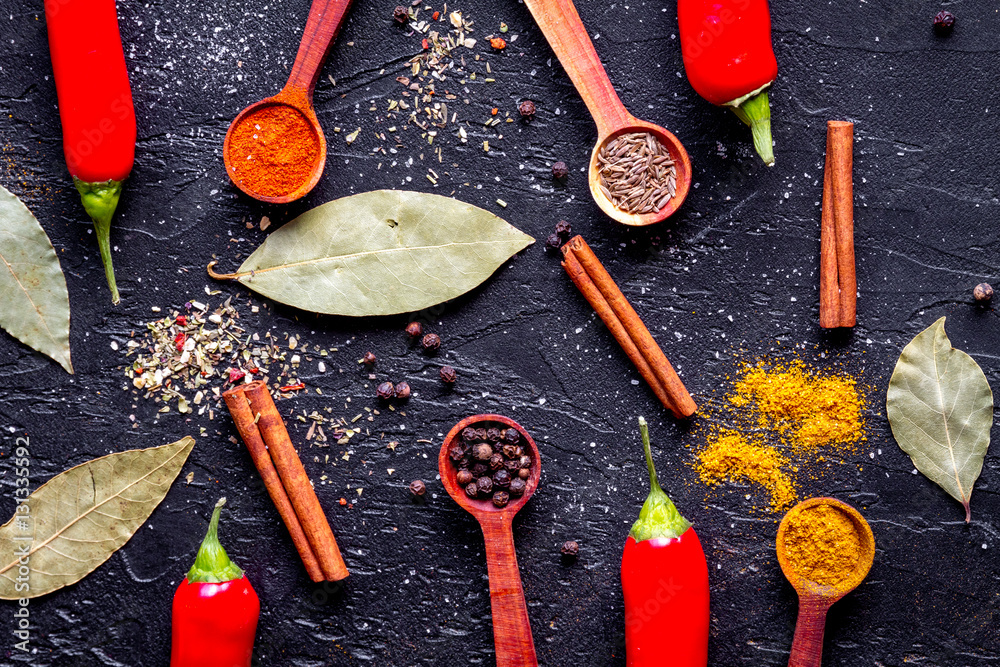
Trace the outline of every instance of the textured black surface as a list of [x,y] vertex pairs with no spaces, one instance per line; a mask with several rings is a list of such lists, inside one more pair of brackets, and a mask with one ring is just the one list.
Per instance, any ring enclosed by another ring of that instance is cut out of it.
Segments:
[[[411,130],[394,166],[371,154],[377,107],[401,88],[394,80],[419,43],[391,26],[392,2],[357,2],[324,71],[315,102],[331,142],[326,174],[310,197],[288,208],[264,208],[238,195],[225,178],[220,151],[228,121],[245,105],[279,89],[291,63],[308,5],[302,0],[121,3],[119,9],[139,121],[138,157],[111,234],[123,304],[110,306],[91,230],[65,171],[41,3],[4,0],[0,20],[0,179],[34,210],[57,248],[70,288],[75,375],[0,334],[0,515],[13,512],[13,468],[7,457],[17,435],[31,436],[33,487],[67,467],[105,453],[197,436],[198,444],[166,501],[123,549],[81,583],[31,603],[31,655],[13,650],[13,604],[0,604],[0,664],[167,666],[172,591],[191,563],[210,509],[220,494],[231,498],[220,532],[230,554],[248,573],[262,600],[257,665],[493,665],[491,621],[482,541],[475,524],[448,499],[435,475],[436,446],[453,423],[472,412],[498,411],[518,419],[537,438],[543,457],[542,485],[515,524],[520,563],[541,665],[623,665],[623,613],[618,568],[625,535],[646,493],[635,416],[650,417],[661,479],[706,544],[712,579],[711,665],[784,665],[791,640],[797,600],[774,562],[775,516],[751,512],[746,490],[707,492],[687,464],[698,441],[668,418],[558,266],[536,243],[481,288],[427,317],[446,342],[434,361],[407,350],[402,318],[360,321],[314,317],[269,304],[253,316],[246,303],[264,304],[235,285],[206,297],[204,267],[216,254],[231,268],[266,236],[244,224],[267,214],[278,224],[329,199],[378,187],[407,187],[454,196],[497,212],[541,241],[561,217],[585,235],[647,322],[697,399],[719,389],[745,352],[804,357],[821,369],[837,358],[871,388],[870,435],[860,452],[804,485],[805,495],[832,494],[861,508],[873,526],[879,551],[867,583],[833,609],[828,627],[826,665],[974,665],[1000,664],[997,634],[1000,465],[990,456],[973,497],[973,524],[965,526],[961,507],[920,475],[892,440],[882,409],[888,376],[903,344],[942,314],[954,343],[974,356],[998,388],[1000,320],[971,306],[971,287],[984,279],[998,280],[997,161],[1000,14],[986,2],[957,4],[958,28],[948,40],[933,37],[934,2],[772,2],[780,77],[772,93],[777,166],[767,170],[751,152],[748,133],[733,116],[698,99],[682,76],[674,2],[580,2],[579,9],[628,108],[673,130],[691,152],[696,185],[678,216],[654,229],[628,230],[605,219],[590,199],[583,170],[596,134],[590,118],[524,7],[513,0],[486,0],[450,5],[476,21],[480,40],[504,20],[518,37],[503,54],[486,54],[496,82],[469,82],[470,106],[458,108],[472,138],[464,147],[448,136],[441,166]],[[355,362],[368,348],[379,354],[378,377],[409,378],[415,394],[404,416],[383,411],[349,447],[302,451],[317,488],[352,573],[343,592],[311,585],[244,449],[232,444],[228,417],[155,416],[157,407],[126,392],[119,345],[163,309],[197,297],[215,304],[235,293],[246,326],[340,348],[325,375],[302,370],[302,379],[323,389],[282,404],[283,409],[323,409],[348,417],[375,403],[372,384]],[[859,327],[847,340],[826,338],[817,327],[818,224],[825,129],[829,117],[855,120]],[[503,140],[481,127],[492,106],[510,112],[526,96],[539,102],[535,123],[502,125]],[[581,542],[579,562],[563,565],[557,548],[567,538]],[[411,503],[405,486],[416,477],[429,482],[425,504]],[[552,185],[548,166],[556,159],[571,165],[568,185]],[[460,373],[456,391],[446,392],[436,378],[443,362]],[[351,147],[331,128],[364,129]],[[436,189],[424,176],[429,165],[442,176]]]

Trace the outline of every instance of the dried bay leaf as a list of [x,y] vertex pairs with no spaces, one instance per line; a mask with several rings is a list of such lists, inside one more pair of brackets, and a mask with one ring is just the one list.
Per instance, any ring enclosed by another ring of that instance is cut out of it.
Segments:
[[971,519],[970,499],[973,486],[981,471],[989,443],[993,417],[993,394],[983,371],[969,355],[952,347],[944,328],[945,320],[944,316],[909,342],[903,350],[890,381],[887,396],[887,413],[894,437],[899,445],[911,458],[916,468],[965,506],[967,523]]
[[412,312],[450,300],[478,286],[512,256],[535,241],[489,211],[443,196],[408,191],[382,190],[342,198],[314,208],[270,234],[266,241],[245,261],[236,274],[216,274],[209,266],[211,276],[221,279],[235,279],[264,296],[304,310],[324,314],[356,316],[387,315]]
[[67,286],[54,248],[38,221],[22,202],[0,185],[0,326],[23,343],[55,360],[69,373],[73,373],[69,342],[70,307]]
[[[59,474],[37,489],[20,506],[28,506],[0,528],[0,599],[34,598],[75,583],[98,567],[127,542],[164,498],[195,444],[194,438],[186,437],[177,442],[153,448],[115,453],[89,461]],[[23,576],[19,572],[20,566],[28,566],[27,591]]]

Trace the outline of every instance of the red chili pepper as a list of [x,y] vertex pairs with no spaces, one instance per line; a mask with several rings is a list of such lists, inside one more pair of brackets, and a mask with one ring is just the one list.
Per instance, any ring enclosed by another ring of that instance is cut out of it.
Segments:
[[301,382],[289,385],[281,386],[279,390],[283,392],[294,391],[305,389],[305,384]]
[[769,167],[774,164],[770,122],[770,110],[767,90],[777,76],[777,65],[771,38],[771,21],[767,0],[678,0],[678,19],[683,58],[688,79],[695,90],[708,101],[732,109],[741,120],[751,128],[756,151]]
[[429,43],[427,39],[423,39],[422,42],[422,46],[423,50],[428,50],[429,48]]
[[652,458],[647,424],[641,416],[639,421],[650,480],[651,489],[624,547],[621,572],[625,606],[627,667],[706,667],[708,657],[709,609],[708,569],[704,552],[694,529],[659,486]]
[[188,323],[187,317],[183,315],[181,315],[176,318],[176,323],[181,326],[186,326]]
[[219,518],[225,497],[216,504],[207,533],[193,565],[175,593],[172,609],[172,632],[171,667],[250,667],[260,608],[258,596],[240,568],[231,562],[218,540],[217,532]]
[[136,132],[134,108],[117,20],[115,0],[60,0],[45,3],[46,23],[63,133],[63,146],[67,166],[81,195],[83,205],[95,224],[100,252],[113,302],[120,302],[111,257],[109,236],[111,219],[119,200],[122,183],[133,167]]
[[236,368],[229,368],[229,383],[233,384],[244,378],[246,374],[243,370]]
[[174,340],[175,346],[178,351],[182,351],[184,347],[186,340],[186,334],[183,332],[179,332],[176,336]]

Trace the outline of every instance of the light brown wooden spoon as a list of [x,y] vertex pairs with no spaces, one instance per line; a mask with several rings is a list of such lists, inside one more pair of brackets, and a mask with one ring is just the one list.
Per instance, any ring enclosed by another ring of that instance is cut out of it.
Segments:
[[[540,458],[536,444],[524,428],[514,421],[501,415],[481,414],[464,419],[454,426],[446,437],[439,454],[439,471],[445,489],[458,504],[477,519],[484,534],[489,581],[497,667],[537,667],[537,660],[513,541],[512,524],[515,515],[527,502],[537,488],[540,477]],[[495,507],[490,500],[471,499],[457,481],[457,470],[448,457],[449,448],[458,441],[463,430],[468,427],[484,426],[489,423],[500,424],[518,431],[527,454],[532,458],[531,476],[526,480],[526,490],[520,498],[514,499],[503,509]]]
[[[246,107],[234,120],[226,133],[223,154],[226,172],[236,186],[248,195],[261,201],[282,204],[297,200],[311,191],[321,177],[326,162],[326,143],[324,134],[313,107],[313,93],[322,67],[353,0],[313,0],[297,55],[286,85],[279,93]],[[249,116],[265,107],[283,105],[300,113],[308,122],[311,128],[311,133],[307,140],[315,142],[314,158],[309,177],[298,187],[290,193],[280,196],[270,196],[254,191],[240,179],[234,176],[234,167],[230,159],[230,141],[235,129]]]
[[[778,560],[784,574],[798,594],[799,600],[798,617],[788,667],[821,667],[826,615],[831,606],[859,585],[870,571],[874,558],[874,536],[868,523],[853,507],[833,498],[820,497],[803,501],[791,509],[784,517],[779,527],[776,542]],[[851,519],[860,538],[861,554],[854,572],[837,587],[823,585],[800,576],[789,561],[785,545],[785,534],[791,518],[804,510],[819,505],[827,505],[837,508]]]
[[[637,119],[628,112],[611,84],[572,0],[524,0],[546,38],[595,120],[598,130],[598,139],[591,156],[588,176],[591,193],[598,206],[611,218],[623,224],[635,226],[649,225],[662,221],[678,210],[690,190],[692,173],[690,159],[681,142],[671,133],[662,127]],[[621,135],[635,132],[647,132],[655,136],[669,151],[674,160],[676,168],[676,195],[658,212],[643,214],[632,214],[617,208],[601,191],[597,160],[600,151],[606,143]]]

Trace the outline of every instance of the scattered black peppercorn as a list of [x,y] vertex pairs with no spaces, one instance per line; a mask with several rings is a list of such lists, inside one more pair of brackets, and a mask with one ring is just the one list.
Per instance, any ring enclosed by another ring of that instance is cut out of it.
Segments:
[[469,444],[474,443],[477,439],[477,435],[476,430],[470,427],[464,428],[461,434],[463,441]]
[[565,241],[569,239],[572,234],[572,227],[570,223],[564,220],[558,221],[555,226],[555,231],[558,236]]
[[509,486],[510,494],[515,497],[519,497],[523,495],[526,489],[526,482],[520,478],[512,479]]
[[482,496],[486,496],[490,495],[493,491],[493,483],[491,478],[487,476],[483,476],[478,479],[476,483],[478,487],[479,492]]
[[384,382],[379,384],[376,390],[377,397],[386,400],[392,399],[395,395],[395,390],[394,385],[390,382]]
[[494,453],[489,460],[489,465],[492,470],[499,470],[503,467],[504,463],[504,458],[503,454],[499,453]]
[[472,482],[465,486],[465,491],[468,496],[472,498],[476,498],[478,494],[479,490],[477,482]]
[[557,251],[561,249],[563,242],[561,238],[555,233],[552,233],[547,236],[546,241],[546,249],[553,250]]
[[954,15],[950,11],[942,10],[935,15],[933,22],[933,26],[935,33],[941,36],[949,35],[954,29],[956,20]]
[[425,483],[421,480],[413,480],[409,485],[409,489],[411,494],[415,496],[422,496],[426,493],[426,488]]
[[457,374],[453,367],[449,366],[444,366],[439,370],[440,379],[445,383],[450,385],[455,383],[457,378]]
[[518,431],[513,428],[509,428],[504,432],[503,436],[504,442],[515,445],[519,443],[520,439],[520,435]]
[[518,105],[518,110],[523,119],[529,120],[533,118],[537,110],[534,102],[530,100],[524,100]]
[[441,339],[437,334],[429,333],[422,338],[421,345],[424,350],[428,352],[436,352],[441,347]]
[[409,384],[405,381],[401,381],[395,385],[395,396],[397,399],[404,400],[408,399],[410,397],[411,391]]
[[493,448],[488,444],[482,443],[473,447],[473,455],[477,460],[485,462],[490,460],[493,455]]
[[423,330],[422,323],[414,321],[409,323],[406,327],[405,330],[408,335],[413,338],[418,338],[422,336]]
[[508,488],[512,482],[510,473],[504,469],[500,469],[494,474],[493,479],[495,485],[502,488]]
[[408,23],[409,19],[409,14],[408,9],[402,6],[396,6],[393,12],[393,18],[396,23],[400,25],[404,25]]
[[474,481],[474,477],[471,471],[467,469],[460,469],[457,474],[457,480],[459,484],[464,487]]
[[558,161],[552,164],[552,174],[554,179],[561,180],[567,178],[568,174],[568,167],[564,161]]
[[493,504],[498,508],[503,508],[507,506],[509,502],[509,494],[504,491],[497,491],[493,496]]
[[575,541],[565,541],[560,550],[562,555],[568,558],[576,558],[579,553],[579,544]]
[[488,442],[495,443],[500,441],[502,437],[501,432],[498,428],[489,428],[486,433]]
[[376,355],[369,351],[363,355],[362,362],[370,367],[376,363]]
[[988,305],[992,299],[994,291],[992,287],[987,283],[980,283],[973,289],[973,296],[978,305]]

